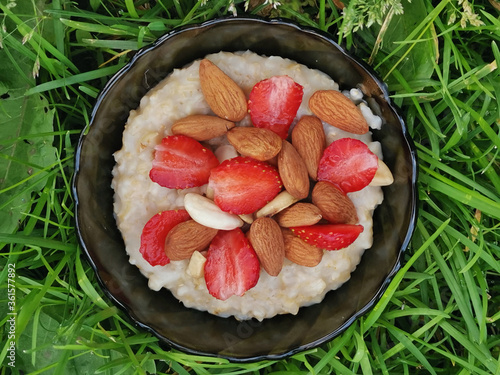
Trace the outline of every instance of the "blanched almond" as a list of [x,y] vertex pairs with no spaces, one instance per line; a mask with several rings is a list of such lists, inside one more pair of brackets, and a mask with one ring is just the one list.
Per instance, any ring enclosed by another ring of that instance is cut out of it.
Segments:
[[267,216],[272,216],[274,215],[298,201],[298,199],[293,196],[285,190],[280,192],[276,197],[255,213],[256,218]]
[[319,264],[322,258],[324,251],[318,247],[308,244],[298,237],[289,229],[283,228],[282,231],[285,247],[285,257],[291,261],[297,264],[302,266],[313,267]]
[[204,271],[204,267],[206,260],[205,256],[200,252],[199,251],[195,251],[192,255],[189,262],[188,266],[187,271],[192,277],[199,278],[203,277]]
[[335,90],[318,90],[310,98],[309,103],[309,107],[313,113],[323,121],[342,130],[356,134],[364,134],[368,132],[369,128],[367,122],[358,107],[349,99],[340,92]]
[[358,220],[356,209],[353,203],[346,194],[334,185],[325,181],[318,181],[314,187],[312,193],[312,201],[320,210],[324,219],[328,220],[331,224],[356,224]]
[[278,224],[283,227],[304,226],[313,225],[317,223],[321,220],[322,216],[320,209],[313,204],[309,203],[302,202],[298,202],[291,206],[278,213],[275,218]]
[[248,232],[248,238],[258,257],[261,265],[268,274],[272,276],[277,276],[281,271],[285,254],[284,242],[280,227],[274,220],[268,217],[261,217],[253,222]]
[[200,62],[199,73],[201,89],[206,100],[209,106],[216,115],[224,119],[231,121],[240,121],[247,115],[247,100],[243,91],[235,82],[213,63],[207,59],[204,59]]
[[281,150],[278,155],[278,167],[279,173],[286,191],[294,197],[300,200],[305,198],[308,196],[310,187],[308,171],[304,161],[295,148],[287,141],[283,140]]
[[317,172],[319,163],[326,145],[326,139],[322,122],[318,117],[312,116],[302,116],[293,129],[291,134],[292,140],[292,144],[305,162],[309,175],[313,180],[317,180]]
[[187,117],[186,117],[179,120],[173,124],[171,130],[172,134],[180,134],[188,136],[195,139],[195,140],[202,141],[208,140],[226,134],[228,130],[233,128],[236,125],[232,122],[215,116],[205,115],[192,115]]
[[187,193],[184,197],[184,205],[187,212],[188,212],[192,219],[205,226],[216,229],[225,230],[230,230],[243,226],[243,221],[238,216],[221,210],[213,201],[196,193]]
[[217,229],[210,228],[202,225],[193,220],[189,220],[176,225],[170,230],[165,241],[165,251],[168,258],[173,261],[187,259],[189,259],[195,251],[200,251],[208,247],[210,243],[217,233]]
[[265,161],[270,159],[277,155],[281,149],[282,145],[282,138],[269,129],[252,127],[237,127],[230,130],[227,135],[228,140],[242,156],[248,156],[261,161]]
[[380,159],[378,159],[378,167],[374,177],[370,183],[369,185],[372,186],[386,186],[390,185],[394,182],[394,178],[390,170],[386,164]]

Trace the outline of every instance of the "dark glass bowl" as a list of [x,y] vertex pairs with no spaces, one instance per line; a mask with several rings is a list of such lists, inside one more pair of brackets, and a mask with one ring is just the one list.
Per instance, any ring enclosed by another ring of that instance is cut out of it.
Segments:
[[[266,20],[252,17],[218,19],[172,31],[162,37],[153,45],[138,51],[129,64],[119,71],[104,88],[97,101],[89,127],[85,129],[78,145],[73,190],[76,201],[76,221],[78,233],[83,249],[96,273],[104,292],[115,304],[124,310],[137,325],[155,334],[163,342],[174,348],[190,353],[222,357],[241,362],[281,358],[319,345],[342,333],[354,320],[374,306],[401,265],[403,253],[409,242],[416,221],[416,161],[414,148],[401,117],[389,98],[385,86],[369,68],[349,55],[325,33],[302,27],[281,19]],[[114,164],[113,153],[121,148],[122,131],[130,110],[137,107],[142,96],[172,71],[208,54],[223,51],[238,51],[247,49],[262,55],[276,55],[292,59],[309,67],[323,71],[339,83],[342,88],[360,87],[368,99],[370,107],[383,118],[383,129],[373,131],[373,137],[381,142],[385,161],[396,179],[392,185],[384,188],[385,200],[374,212],[374,243],[348,281],[338,290],[329,292],[321,303],[300,309],[297,315],[281,315],[262,321],[238,321],[233,318],[223,318],[185,307],[166,289],[156,292],[149,289],[146,279],[135,266],[129,264],[121,235],[115,223],[112,204],[111,173]]]

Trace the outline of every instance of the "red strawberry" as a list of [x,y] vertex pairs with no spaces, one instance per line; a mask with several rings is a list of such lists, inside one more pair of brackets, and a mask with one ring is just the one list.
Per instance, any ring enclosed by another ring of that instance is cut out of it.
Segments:
[[163,266],[169,263],[170,261],[166,254],[164,249],[166,237],[169,231],[179,223],[189,220],[190,217],[186,210],[182,209],[177,210],[170,210],[161,212],[153,216],[144,226],[141,236],[141,241],[140,252],[145,260],[149,262],[153,266],[159,265]]
[[214,202],[224,211],[236,214],[247,214],[252,213],[261,208],[278,194],[283,186],[277,168],[265,162],[259,161],[249,157],[243,157],[239,156],[234,158],[223,161],[220,165],[212,170],[209,180],[209,186],[214,192]]
[[178,189],[194,187],[203,185],[207,183],[212,168],[216,167],[219,163],[213,152],[205,147],[197,141],[187,136],[181,135],[173,135],[163,138],[161,143],[155,147],[155,152],[150,175],[151,180],[164,187]]
[[378,157],[370,151],[367,145],[363,142],[359,140],[351,138],[341,138],[331,143],[325,150],[319,164],[318,171],[318,181],[327,181],[337,185],[346,193],[358,191],[367,186],[372,180],[378,168]]
[[243,232],[238,228],[228,231],[219,231],[212,241],[208,250],[206,258],[207,258],[204,268],[204,275],[207,287],[210,294],[220,300],[225,300],[233,295],[242,296],[246,291],[255,286],[259,278],[260,270],[260,265],[256,254]]
[[253,125],[259,128],[267,128],[278,134],[281,138],[286,139],[288,135],[289,128],[296,115],[302,100],[303,92],[303,87],[288,76],[275,76],[258,82],[252,89],[249,96],[248,108]]
[[342,224],[328,224],[322,225],[319,225],[292,227],[290,228],[296,235],[307,243],[326,250],[337,250],[345,248],[355,241],[364,228],[360,225]]

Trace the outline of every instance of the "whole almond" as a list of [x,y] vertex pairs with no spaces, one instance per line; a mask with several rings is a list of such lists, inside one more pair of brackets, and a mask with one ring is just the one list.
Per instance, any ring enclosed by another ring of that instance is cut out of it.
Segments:
[[305,115],[301,118],[294,127],[291,134],[292,144],[305,162],[309,175],[313,180],[317,180],[317,172],[320,160],[326,146],[326,139],[322,122],[318,117]]
[[353,203],[347,195],[334,185],[329,182],[323,181],[318,181],[314,187],[312,193],[312,201],[320,210],[324,219],[333,224],[356,224],[358,220],[356,209]]
[[310,98],[309,103],[309,107],[312,112],[323,121],[342,130],[356,134],[365,134],[369,129],[367,122],[358,107],[348,98],[340,92],[335,90],[318,90]]
[[272,276],[277,276],[281,271],[285,254],[284,242],[280,227],[273,219],[266,217],[262,217],[253,221],[248,232],[248,238],[258,257],[261,265],[268,274]]
[[276,215],[275,219],[280,226],[285,227],[304,226],[313,225],[317,223],[321,220],[322,216],[320,209],[313,204],[303,202],[299,202],[285,209]]
[[236,83],[219,68],[208,59],[204,59],[200,62],[199,71],[200,84],[202,92],[209,106],[216,115],[224,119],[231,121],[240,121],[247,115],[247,100],[243,91]]
[[235,124],[232,122],[216,116],[204,115],[192,115],[181,119],[174,123],[171,128],[172,134],[180,134],[188,136],[198,141],[203,141],[224,135],[230,129],[234,128]]
[[282,231],[285,247],[285,257],[291,261],[297,264],[302,266],[313,267],[319,264],[322,258],[323,254],[323,250],[315,246],[308,244],[298,237],[289,229],[283,228]]
[[309,193],[309,189],[310,185],[308,172],[304,161],[295,148],[287,141],[283,140],[281,150],[278,155],[278,170],[284,186],[288,193],[299,200],[307,197]]
[[170,230],[165,241],[165,251],[168,258],[173,261],[187,259],[189,259],[195,251],[200,251],[208,247],[210,243],[217,233],[217,229],[207,227],[200,224],[193,220],[189,220],[176,225]]
[[281,137],[269,129],[252,127],[237,127],[230,130],[227,135],[228,140],[241,155],[248,156],[261,161],[266,161],[276,156],[282,148],[282,141]]

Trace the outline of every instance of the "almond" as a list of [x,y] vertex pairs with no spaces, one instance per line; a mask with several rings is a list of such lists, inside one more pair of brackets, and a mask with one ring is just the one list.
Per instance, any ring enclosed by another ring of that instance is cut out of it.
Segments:
[[213,63],[207,59],[203,59],[200,63],[199,72],[200,83],[202,92],[209,106],[216,115],[224,119],[231,121],[240,121],[247,115],[247,100],[243,91],[235,82]]
[[297,264],[302,266],[313,267],[319,264],[322,258],[323,254],[323,250],[315,246],[308,244],[294,234],[291,230],[283,228],[282,231],[285,247],[285,257],[291,261]]
[[390,185],[394,182],[394,178],[391,171],[390,170],[386,164],[380,159],[378,159],[378,167],[374,177],[373,178],[369,185],[372,186],[386,186]]
[[284,186],[288,193],[297,199],[303,199],[307,197],[309,193],[309,176],[304,161],[295,148],[287,141],[283,140],[281,150],[278,155],[278,170]]
[[358,220],[356,209],[353,203],[345,193],[331,183],[324,181],[318,181],[312,191],[312,201],[320,210],[324,219],[333,224],[356,224]]
[[188,220],[173,227],[168,234],[165,241],[165,251],[168,258],[173,261],[187,259],[189,259],[195,251],[200,251],[208,247],[210,243],[217,233],[217,229],[207,227],[200,224],[193,220]]
[[309,175],[313,180],[317,180],[317,172],[320,160],[326,145],[326,139],[322,122],[318,117],[305,115],[301,118],[294,127],[291,134],[292,144],[305,162]]
[[171,130],[172,134],[180,134],[188,136],[198,141],[203,141],[224,135],[227,131],[236,125],[232,122],[215,116],[205,115],[192,115],[181,119],[173,124]]
[[285,255],[285,250],[283,236],[280,227],[273,219],[266,217],[262,217],[257,219],[252,223],[248,232],[248,238],[258,257],[261,265],[268,274],[272,276],[277,276],[280,272],[282,268]]
[[281,192],[273,199],[255,213],[256,218],[267,216],[272,216],[283,210],[298,201],[298,199],[294,197],[285,190]]
[[318,90],[310,98],[309,103],[309,107],[312,112],[323,121],[342,130],[356,134],[364,134],[368,132],[369,128],[367,122],[358,107],[348,98],[338,91],[334,90]]
[[321,220],[322,216],[320,209],[313,204],[310,203],[298,202],[277,214],[275,218],[278,224],[283,227],[306,226],[313,225],[317,223]]
[[227,135],[228,140],[241,155],[248,156],[261,161],[266,161],[276,156],[282,148],[282,141],[281,137],[269,129],[252,127],[237,127],[230,130]]

